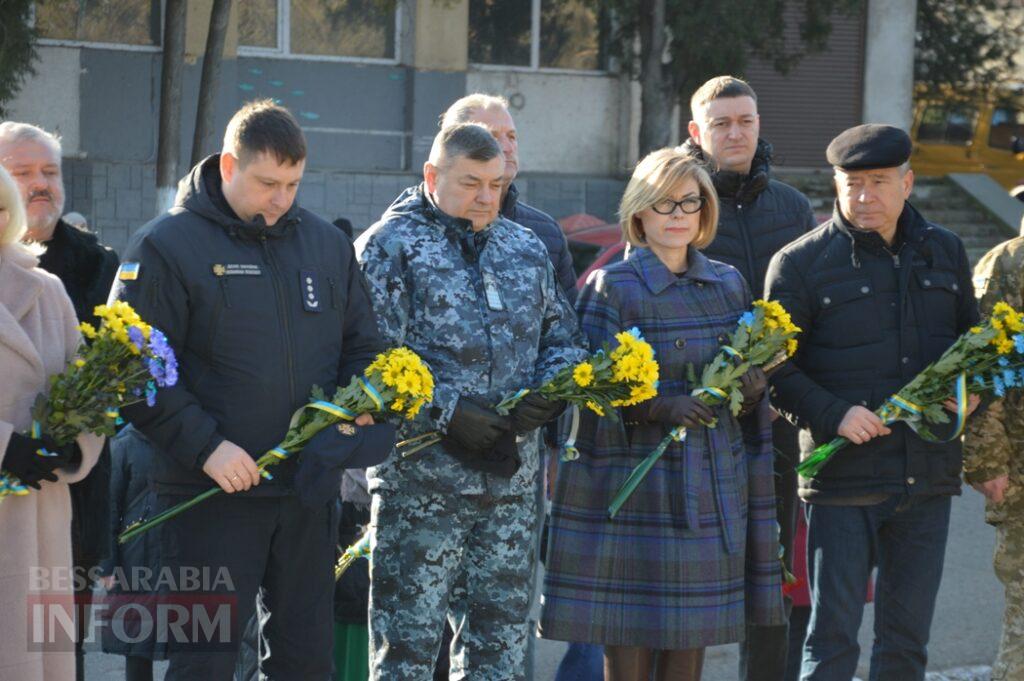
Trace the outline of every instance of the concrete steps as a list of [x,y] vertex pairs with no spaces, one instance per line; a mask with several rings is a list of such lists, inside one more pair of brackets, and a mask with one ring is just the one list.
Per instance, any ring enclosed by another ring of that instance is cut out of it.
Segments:
[[[994,217],[978,202],[954,183],[944,178],[919,178],[915,180],[915,185],[910,201],[929,220],[958,234],[964,242],[972,266],[994,246],[1018,234]],[[776,178],[794,186],[807,195],[816,214],[823,219],[831,214],[835,196],[831,172],[815,172],[787,173],[783,171],[775,174]]]

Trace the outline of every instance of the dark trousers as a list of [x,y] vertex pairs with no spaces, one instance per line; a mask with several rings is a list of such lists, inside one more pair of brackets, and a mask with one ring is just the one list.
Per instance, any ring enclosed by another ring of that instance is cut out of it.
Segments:
[[927,646],[937,592],[941,580],[951,507],[949,496],[913,497],[895,494],[882,503],[868,506],[807,505],[808,539],[808,575],[813,610],[804,647],[801,674],[802,681],[848,681],[854,676],[859,656],[858,634],[871,570],[877,566],[874,627],[875,639],[871,657],[870,681],[918,681],[924,678],[927,659]]
[[[257,605],[260,624],[260,671],[276,681],[294,679],[327,681],[333,675],[333,589],[337,515],[333,502],[315,510],[304,508],[295,497],[235,497],[221,493],[160,526],[163,564],[176,580],[188,568],[209,576],[209,590],[184,590],[185,581],[176,582],[177,590],[162,594],[187,608],[195,603],[230,603],[230,629],[225,641],[219,630],[211,642],[189,626],[187,642],[173,636],[168,643],[170,663],[165,678],[169,681],[193,680],[226,681],[231,680],[244,628]],[[158,495],[159,509],[180,501],[182,496]]]
[[[774,472],[776,506],[780,541],[787,570],[792,571],[793,561],[793,542],[796,529],[797,495],[797,475],[794,469],[799,461],[798,430],[782,418],[778,418],[773,424]],[[745,640],[740,644],[739,677],[741,681],[778,681],[783,677],[787,663],[788,622],[773,626],[760,626],[747,624]]]

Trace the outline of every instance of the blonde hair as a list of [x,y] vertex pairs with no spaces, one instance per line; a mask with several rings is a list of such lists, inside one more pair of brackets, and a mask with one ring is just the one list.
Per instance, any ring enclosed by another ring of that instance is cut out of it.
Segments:
[[701,207],[698,234],[690,245],[700,250],[711,243],[716,236],[719,211],[718,198],[709,175],[700,160],[689,154],[670,148],[665,148],[650,153],[638,163],[625,190],[619,206],[620,226],[625,240],[631,245],[637,247],[646,247],[646,240],[638,213],[653,206],[660,201],[671,197],[672,192],[684,181],[692,178],[697,182],[701,196],[705,198],[705,204]]
[[440,128],[446,128],[457,124],[471,122],[474,115],[478,110],[485,110],[493,108],[501,108],[508,112],[509,102],[505,97],[498,95],[492,95],[481,93],[473,93],[459,99],[449,106],[447,110],[440,117]]
[[27,229],[27,219],[19,187],[4,167],[0,165],[0,207],[8,209],[8,220],[6,225],[0,232],[0,249],[12,245],[21,246],[20,241]]

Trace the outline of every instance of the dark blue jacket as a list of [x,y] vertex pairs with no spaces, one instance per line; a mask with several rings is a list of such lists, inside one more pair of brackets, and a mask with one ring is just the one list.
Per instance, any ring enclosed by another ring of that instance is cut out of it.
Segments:
[[[273,227],[241,221],[228,206],[222,192],[217,154],[198,164],[180,184],[175,208],[139,229],[126,250],[125,263],[138,263],[138,277],[116,281],[114,295],[131,303],[143,319],[165,332],[181,366],[179,384],[159,391],[156,407],[136,406],[125,410],[125,415],[157,448],[152,475],[161,492],[183,487],[207,489],[213,482],[201,469],[207,457],[225,438],[241,447],[255,459],[279,443],[287,431],[291,413],[309,401],[311,388],[317,384],[329,395],[368,365],[383,348],[365,282],[356,262],[352,243],[339,229],[295,204]],[[274,477],[242,495],[287,494],[296,461],[290,460],[276,466]]]
[[577,296],[576,285],[576,277],[571,254],[566,237],[557,221],[549,215],[519,200],[519,191],[513,183],[509,188],[500,210],[501,215],[510,220],[533,231],[545,245],[555,271],[557,280],[570,303],[574,304]]
[[[854,404],[876,409],[942,353],[979,319],[965,246],[954,233],[928,222],[907,202],[899,220],[896,240],[889,248],[877,233],[851,228],[836,208],[832,220],[780,251],[771,261],[766,286],[768,297],[780,302],[790,313],[795,324],[801,328],[798,353],[773,375],[774,403],[797,420],[804,429],[800,439],[804,453],[836,437],[841,420]],[[955,494],[960,490],[961,442],[934,443],[923,440],[902,423],[896,423],[890,435],[846,447],[827,464],[815,480],[801,480],[801,496],[807,499],[848,498],[878,493]]]

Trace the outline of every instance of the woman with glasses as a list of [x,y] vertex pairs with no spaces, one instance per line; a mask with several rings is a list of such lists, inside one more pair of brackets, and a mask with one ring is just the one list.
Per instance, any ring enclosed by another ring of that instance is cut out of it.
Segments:
[[[698,386],[687,379],[689,364],[700,374],[751,302],[748,286],[735,268],[707,258],[699,251],[715,237],[719,204],[709,177],[696,159],[667,148],[648,155],[637,165],[618,210],[624,237],[635,250],[629,259],[592,273],[577,302],[583,328],[594,350],[626,328],[637,327],[655,350],[660,369],[658,397],[605,418],[582,413],[576,444],[581,458],[560,465],[553,505],[541,629],[547,638],[605,645],[606,681],[699,680],[706,647],[741,640],[746,620],[759,624],[782,624],[783,617],[772,477],[772,449],[763,371],[754,369],[743,378],[744,410],[738,419],[725,407],[708,407],[689,394]],[[687,438],[670,446],[613,520],[608,518],[607,505],[630,472],[674,427],[687,426]]]

